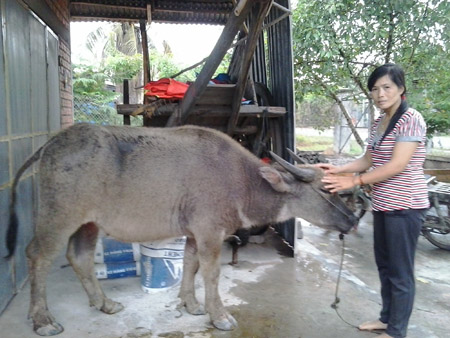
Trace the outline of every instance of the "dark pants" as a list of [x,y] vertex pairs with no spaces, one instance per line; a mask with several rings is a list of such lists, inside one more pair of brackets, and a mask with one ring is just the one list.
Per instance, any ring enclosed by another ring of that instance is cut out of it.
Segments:
[[415,293],[414,262],[415,252],[418,238],[425,214],[424,210],[407,209],[409,210],[401,210],[385,212],[373,212],[374,218],[374,248],[375,258],[378,269],[381,285],[382,307],[380,315],[380,321],[388,324],[386,333],[395,338],[402,337],[406,337],[407,326],[412,311]]

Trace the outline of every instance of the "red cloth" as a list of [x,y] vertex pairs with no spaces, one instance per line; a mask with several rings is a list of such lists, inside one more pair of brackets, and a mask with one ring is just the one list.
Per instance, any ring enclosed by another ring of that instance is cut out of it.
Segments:
[[180,82],[173,79],[167,78],[163,78],[157,81],[152,81],[148,83],[144,86],[144,90],[146,90],[145,95],[150,96],[154,96],[158,98],[164,99],[173,98],[183,98],[185,93],[189,86],[185,83]]

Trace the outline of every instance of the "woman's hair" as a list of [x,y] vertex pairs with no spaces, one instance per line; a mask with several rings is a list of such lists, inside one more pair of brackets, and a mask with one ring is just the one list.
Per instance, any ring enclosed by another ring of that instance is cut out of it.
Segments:
[[403,69],[397,65],[388,63],[378,67],[372,72],[368,79],[367,86],[370,92],[372,90],[377,80],[383,76],[388,75],[391,80],[399,87],[403,87],[404,89],[402,95],[404,95],[406,91],[405,77]]
[[392,117],[384,133],[379,142],[380,144],[387,135],[392,131],[396,124],[403,114],[408,109],[408,105],[405,96],[406,90],[405,77],[403,69],[397,65],[388,63],[378,67],[372,72],[368,79],[367,86],[370,92],[378,79],[386,75],[399,87],[403,87],[403,92],[401,95],[401,103],[394,115]]

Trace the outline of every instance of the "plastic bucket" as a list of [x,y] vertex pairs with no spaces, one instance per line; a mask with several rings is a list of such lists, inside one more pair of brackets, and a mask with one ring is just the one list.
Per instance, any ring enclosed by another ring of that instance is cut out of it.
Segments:
[[141,288],[146,292],[151,292],[164,289],[178,285],[182,277],[184,250],[186,239],[185,237],[142,243],[140,247],[141,258],[140,262],[141,268]]
[[96,246],[94,258],[94,263],[113,263],[126,262],[139,261],[139,245],[136,243],[127,243],[121,242],[109,237],[103,237],[98,239]]
[[94,265],[96,277],[99,279],[109,279],[129,277],[140,276],[140,266],[139,262],[120,262],[118,263],[110,263],[96,264]]

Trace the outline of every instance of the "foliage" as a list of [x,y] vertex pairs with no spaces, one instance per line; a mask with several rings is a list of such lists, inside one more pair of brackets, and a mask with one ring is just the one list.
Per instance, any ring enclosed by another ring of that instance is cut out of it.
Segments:
[[73,92],[75,96],[90,96],[98,98],[98,100],[105,102],[109,102],[116,97],[115,93],[106,89],[105,85],[107,77],[104,71],[102,71],[91,65],[85,65],[81,64],[79,65],[73,64]]
[[[174,62],[173,57],[171,53],[165,54],[161,53],[156,50],[151,50],[149,54],[150,60],[150,71],[152,80],[157,80],[162,78],[173,77],[173,75],[179,73],[182,69],[179,65]],[[194,70],[190,70],[183,73],[176,77],[176,81],[186,82],[195,80],[196,75]]]
[[333,101],[326,97],[327,96],[316,95],[312,93],[308,93],[304,95],[304,96],[302,101],[298,103],[297,112],[298,110],[296,125],[304,125],[313,126],[320,130],[324,130],[329,128],[335,125],[336,121],[336,114],[332,109],[333,105]]
[[76,122],[104,123],[109,124],[116,124],[111,122],[117,118],[117,113],[113,107],[112,104],[117,97],[116,93],[106,89],[105,84],[107,77],[105,73],[98,70],[95,67],[86,65],[73,65],[73,82],[74,104],[74,118]]
[[126,55],[116,51],[115,53],[106,57],[103,62],[103,68],[99,71],[104,71],[106,76],[107,80],[117,85],[123,83],[123,79],[130,79],[137,76],[142,69],[142,54]]
[[293,41],[295,77],[298,101],[302,101],[307,93],[334,98],[339,89],[348,88],[353,90],[355,100],[371,99],[365,84],[368,76],[375,66],[389,62],[397,63],[403,66],[407,76],[408,98],[411,104],[421,110],[429,124],[431,132],[448,132],[449,110],[448,88],[449,78],[448,44],[449,20],[450,14],[448,1],[442,0],[370,0],[338,0],[334,1],[322,0],[299,0],[293,16]]

